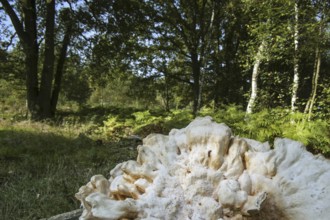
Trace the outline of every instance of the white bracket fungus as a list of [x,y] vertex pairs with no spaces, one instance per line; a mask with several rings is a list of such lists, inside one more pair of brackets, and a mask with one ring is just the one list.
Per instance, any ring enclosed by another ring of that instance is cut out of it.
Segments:
[[204,219],[208,220],[227,219],[279,219],[308,220],[312,219],[323,220],[330,219],[330,161],[320,156],[314,156],[305,150],[303,144],[287,139],[275,139],[274,149],[270,149],[268,144],[249,139],[239,138],[232,135],[231,129],[224,124],[217,124],[209,117],[196,119],[183,129],[173,129],[168,136],[156,134],[151,134],[143,140],[143,145],[138,147],[138,156],[136,161],[129,161],[118,164],[110,173],[109,181],[100,175],[93,176],[87,186],[82,186],[76,196],[81,201],[84,211],[80,220],[95,219],[163,219],[167,220],[186,219]]

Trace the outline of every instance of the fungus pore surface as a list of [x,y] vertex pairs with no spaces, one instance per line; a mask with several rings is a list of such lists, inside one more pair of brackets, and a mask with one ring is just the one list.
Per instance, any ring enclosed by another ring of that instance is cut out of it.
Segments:
[[301,143],[287,139],[276,139],[272,150],[268,143],[261,143],[257,141],[233,136],[231,129],[224,124],[214,123],[210,117],[195,118],[185,129],[173,129],[168,136],[157,134],[151,134],[143,140],[143,145],[138,147],[138,155],[136,161],[131,160],[118,164],[110,173],[110,179],[97,175],[93,176],[88,184],[81,187],[76,195],[84,208],[80,220],[95,219],[151,219],[180,220],[190,219],[194,220],[243,219],[262,219],[325,220],[330,219],[330,162],[321,155],[315,156],[308,152]]

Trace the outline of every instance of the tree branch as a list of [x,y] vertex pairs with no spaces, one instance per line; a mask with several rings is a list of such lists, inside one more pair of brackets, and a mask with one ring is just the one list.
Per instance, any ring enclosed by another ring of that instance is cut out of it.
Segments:
[[24,30],[23,25],[17,15],[13,8],[9,3],[7,0],[0,0],[1,4],[2,4],[3,8],[10,18],[13,25],[21,41],[22,41],[25,43],[27,43],[27,36]]
[[8,43],[4,49],[6,52],[9,48],[13,43],[13,39],[14,39],[16,35],[16,31],[13,35],[11,35],[9,43]]

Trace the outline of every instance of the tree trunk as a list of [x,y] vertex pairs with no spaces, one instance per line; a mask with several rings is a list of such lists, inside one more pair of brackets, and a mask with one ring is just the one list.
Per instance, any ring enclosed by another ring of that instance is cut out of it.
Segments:
[[165,111],[170,112],[170,98],[171,100],[170,95],[169,86],[167,82],[166,81],[168,80],[165,80],[165,103],[164,101],[165,107]]
[[246,111],[246,114],[250,114],[253,113],[253,109],[255,105],[255,101],[257,97],[257,92],[258,88],[257,84],[257,80],[259,73],[259,69],[261,62],[263,54],[265,42],[263,40],[259,47],[256,55],[254,64],[253,69],[251,81],[251,92],[250,99],[249,99]]
[[38,55],[35,51],[34,48],[29,48],[25,50],[25,67],[26,77],[27,99],[27,105],[28,111],[31,116],[32,119],[37,119],[38,117],[39,112],[40,108],[38,100],[39,91],[38,86]]
[[54,52],[54,38],[55,16],[55,0],[48,0],[47,3],[46,27],[45,38],[45,54],[42,73],[41,78],[40,91],[39,100],[41,109],[40,110],[40,119],[50,118],[52,116],[51,107],[51,97],[52,85],[54,70],[54,63],[55,59]]
[[295,16],[294,23],[295,21],[294,28],[294,59],[293,63],[294,67],[294,75],[292,87],[291,109],[291,112],[295,112],[296,108],[296,103],[298,98],[297,93],[298,93],[299,81],[299,65],[298,52],[299,40],[298,42],[299,34],[299,13],[298,4],[296,0],[294,7]]
[[[214,100],[213,98],[214,104],[214,109],[216,109],[220,104],[220,96],[219,92],[220,84],[220,67],[221,63],[219,58],[220,56],[220,46],[221,44],[219,39],[217,39],[217,44],[216,42],[214,50],[215,54],[215,57],[213,61],[215,66],[214,72],[215,74],[215,87],[213,91],[214,91]],[[219,34],[218,32],[217,34]]]
[[38,86],[38,65],[39,51],[37,39],[36,8],[35,1],[23,1],[23,5],[24,23],[25,30],[23,32],[23,36],[19,38],[22,40],[25,56],[26,85],[27,89],[27,97],[28,109],[31,115],[31,119],[36,119],[39,113],[40,107],[38,101],[39,90]]
[[68,24],[68,26],[63,39],[61,51],[60,52],[58,61],[56,71],[54,82],[54,86],[51,99],[51,112],[52,116],[55,116],[56,108],[61,87],[62,77],[63,75],[65,62],[67,54],[67,50],[70,43],[70,39],[72,30],[71,24]]
[[169,78],[166,73],[164,73],[165,81],[165,110],[168,112],[170,112],[170,100],[171,102],[170,90],[169,79],[167,78]]
[[37,40],[36,17],[36,10],[35,1],[22,1],[22,6],[23,18],[24,26],[14,10],[7,0],[0,0],[1,3],[6,13],[8,14],[22,45],[25,56],[25,69],[26,77],[27,99],[27,107],[30,114],[31,114],[32,118],[36,118],[39,109],[38,102],[38,96],[39,92],[38,87],[38,45]]
[[220,94],[219,90],[220,84],[220,73],[217,69],[215,72],[216,72],[215,80],[214,93],[214,99],[213,97],[214,107],[215,109],[219,106],[221,102],[220,101]]
[[192,87],[193,91],[193,115],[196,116],[200,108],[200,72],[201,72],[200,68],[200,64],[198,59],[198,55],[196,53],[192,53],[194,54],[191,54],[192,67],[193,81]]
[[318,82],[319,75],[321,63],[321,55],[319,47],[319,44],[316,49],[315,56],[315,61],[313,73],[312,86],[312,91],[307,103],[305,109],[304,113],[306,114],[308,111],[308,121],[310,121],[312,115],[313,105],[314,105],[317,92]]
[[320,73],[321,61],[321,54],[320,45],[323,41],[323,37],[324,33],[323,32],[324,28],[323,28],[325,16],[325,5],[323,5],[324,8],[321,13],[321,18],[319,22],[319,32],[315,53],[315,59],[313,71],[312,86],[312,90],[305,108],[304,114],[307,114],[308,111],[308,121],[310,121],[312,116],[313,106],[315,102],[317,92],[319,73]]

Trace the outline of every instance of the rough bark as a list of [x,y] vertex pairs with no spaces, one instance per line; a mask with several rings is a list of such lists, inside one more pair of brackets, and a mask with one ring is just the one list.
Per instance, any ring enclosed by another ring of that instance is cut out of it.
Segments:
[[258,49],[257,53],[255,57],[255,61],[253,66],[253,70],[251,80],[251,92],[250,99],[249,99],[246,111],[246,114],[251,114],[255,105],[255,101],[257,97],[257,92],[258,88],[257,81],[259,73],[259,69],[262,59],[265,44],[264,40],[260,45]]
[[51,97],[52,85],[54,70],[54,63],[55,59],[54,52],[54,38],[55,16],[55,0],[48,0],[47,3],[46,27],[45,38],[45,51],[43,67],[42,73],[41,77],[40,92],[39,100],[41,109],[40,110],[40,115],[41,119],[47,118],[51,118],[51,107],[50,103]]
[[299,10],[297,1],[296,0],[294,7],[295,18],[294,21],[295,22],[294,27],[294,58],[293,62],[294,68],[294,75],[292,87],[291,109],[292,113],[293,112],[296,110],[296,104],[298,97],[297,92],[298,94],[299,80],[299,61],[298,57],[299,37]]
[[36,9],[35,1],[22,1],[23,13],[24,30],[20,30],[21,25],[23,28],[23,23],[15,25],[17,16],[11,17],[12,22],[19,37],[23,46],[25,57],[26,85],[27,91],[27,103],[28,109],[33,119],[37,117],[40,107],[38,101],[39,90],[38,87],[38,63],[39,57],[38,55],[39,51],[37,39]]
[[65,62],[67,54],[67,50],[70,43],[71,34],[72,30],[71,25],[70,23],[67,28],[66,32],[64,36],[62,45],[57,64],[54,82],[54,86],[51,99],[51,112],[52,116],[54,116],[56,111],[56,107],[58,102],[58,99],[61,87],[62,77],[63,75]]

